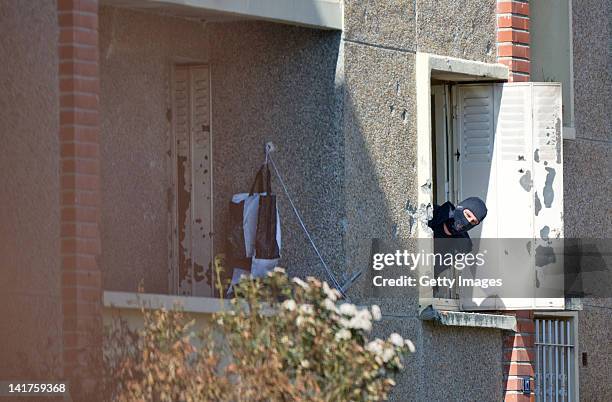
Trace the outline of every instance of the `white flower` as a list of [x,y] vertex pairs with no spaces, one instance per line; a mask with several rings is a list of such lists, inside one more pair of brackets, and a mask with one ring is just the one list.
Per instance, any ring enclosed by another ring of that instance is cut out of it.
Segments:
[[298,327],[303,325],[302,324],[304,323],[304,319],[303,316],[298,316],[296,320],[296,324]]
[[355,329],[361,329],[368,332],[372,329],[372,325],[370,320],[367,320],[365,317],[358,315],[354,317],[349,321],[349,327]]
[[301,287],[306,290],[310,288],[310,286],[305,282],[299,278],[298,277],[294,277],[293,279],[292,277],[292,281]]
[[276,267],[272,270],[275,272],[285,274],[286,272],[284,268],[280,267]]
[[294,311],[296,308],[296,303],[295,301],[291,299],[288,299],[284,301],[283,300],[282,307],[289,311]]
[[405,340],[405,344],[408,348],[411,353],[414,353],[416,349],[415,346],[412,341],[411,341],[407,339]]
[[337,341],[342,340],[347,340],[351,338],[351,332],[348,330],[344,328],[342,329],[341,329],[335,334],[335,338]]
[[357,313],[357,309],[355,305],[349,303],[345,303],[341,305],[339,310],[341,314],[352,316],[353,316]]
[[310,364],[308,360],[302,360],[301,363],[300,363],[303,368],[309,368],[310,366]]
[[299,309],[301,313],[309,315],[312,315],[314,312],[313,306],[309,304],[302,304]]
[[371,321],[372,317],[370,313],[367,309],[363,309],[356,312],[354,316],[350,319],[348,327],[356,329],[361,329],[366,331],[370,331],[372,329],[372,325]]
[[338,321],[339,325],[346,328],[350,328],[350,321],[344,318],[340,318]]
[[381,356],[383,360],[385,363],[392,359],[395,355],[395,353],[394,349],[390,348],[385,348],[383,351],[382,356]]
[[337,293],[339,293],[334,289],[330,288],[327,282],[323,282],[323,290],[326,295],[329,299],[334,302],[336,301],[338,297]]
[[337,308],[335,304],[330,298],[326,298],[323,302],[323,306],[328,310],[335,312],[337,312]]
[[400,335],[396,333],[392,333],[389,338],[389,341],[394,345],[398,347],[402,347],[404,344],[404,340],[401,335]]
[[372,305],[371,308],[372,316],[375,321],[377,321],[381,320],[382,316],[381,310],[379,306],[377,305]]
[[378,356],[382,354],[383,350],[383,342],[379,339],[375,339],[367,344],[365,347],[366,350]]

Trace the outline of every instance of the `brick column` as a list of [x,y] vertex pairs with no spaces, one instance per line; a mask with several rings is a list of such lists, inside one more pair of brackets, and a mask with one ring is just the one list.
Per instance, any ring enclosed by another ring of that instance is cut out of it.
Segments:
[[497,62],[507,65],[510,71],[509,78],[509,82],[529,81],[530,77],[530,47],[529,24],[529,4],[527,0],[517,1],[497,0]]
[[59,32],[58,50],[59,54],[60,132],[61,240],[61,251],[63,327],[63,353],[64,375],[70,382],[72,400],[84,400],[87,393],[92,391],[95,384],[97,364],[101,356],[100,338],[102,331],[101,308],[102,295],[101,284],[101,274],[98,263],[100,251],[99,216],[100,197],[99,138],[99,108],[98,37],[98,0],[57,0]]
[[[503,341],[502,360],[504,377],[503,381],[504,389],[505,402],[522,402],[535,401],[535,395],[534,390],[535,384],[534,380],[535,354],[534,344],[535,338],[535,326],[534,322],[533,311],[517,311],[509,314],[516,315],[517,323],[517,332],[505,332],[503,335]],[[530,380],[530,388],[531,392],[528,394],[523,393],[523,379],[528,377]]]

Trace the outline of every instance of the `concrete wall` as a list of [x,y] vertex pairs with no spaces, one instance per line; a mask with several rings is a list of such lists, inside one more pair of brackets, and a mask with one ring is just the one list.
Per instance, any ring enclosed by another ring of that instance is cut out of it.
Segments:
[[[413,249],[414,223],[410,212],[417,206],[417,179],[415,53],[419,51],[489,62],[495,62],[495,0],[462,2],[444,1],[345,1],[344,84],[343,134],[345,141],[345,195],[347,227],[345,239],[347,270],[366,269],[369,254],[368,241],[376,236],[396,242],[397,246]],[[385,317],[376,327],[375,334],[382,337],[394,331],[416,342],[417,353],[409,358],[392,394],[392,400],[403,401],[432,400],[464,400],[467,392],[473,400],[501,400],[502,365],[501,361],[502,339],[500,330],[444,327],[423,322],[418,317],[418,293],[404,289],[396,294],[373,298],[366,290],[369,284],[363,279],[351,289],[351,297],[359,301],[380,303],[384,313],[397,317]]]
[[59,97],[57,45],[58,33],[55,1],[21,2],[2,0],[0,4],[0,37],[9,39],[0,41],[0,137],[0,262],[0,379],[51,379],[61,374],[61,331],[62,327],[59,252],[60,215],[59,204]]
[[168,290],[168,266],[170,225],[169,210],[171,201],[171,166],[170,162],[171,124],[167,116],[170,105],[169,96],[170,68],[174,62],[208,62],[208,37],[202,24],[187,20],[115,8],[102,7],[100,13],[100,25],[101,137],[102,215],[101,223],[103,288],[109,290],[135,291],[142,280],[146,292],[165,294]]
[[[575,116],[576,140],[564,141],[565,227],[566,237],[609,238],[612,217],[610,177],[612,177],[612,138],[610,117],[612,89],[609,84],[612,64],[612,46],[610,34],[610,22],[612,5],[610,0],[572,1],[573,15],[574,110]],[[612,310],[612,299],[584,299],[584,311],[579,312],[579,362],[583,353],[587,353],[588,364],[585,368],[580,362],[580,392],[582,400],[597,401],[612,400],[612,386],[608,379],[612,366],[612,352],[610,314]]]
[[[215,24],[211,25],[211,45],[213,112],[213,163],[215,230],[215,249],[220,252],[225,242],[228,204],[233,193],[248,192],[255,175],[264,160],[264,143],[271,140],[278,149],[273,156],[288,188],[306,224],[330,266],[336,269],[342,265],[344,139],[340,135],[341,101],[336,74],[340,37],[339,32],[315,30],[269,23],[248,22]],[[288,267],[290,275],[326,277],[298,222],[273,172],[273,190],[278,195],[283,231],[281,265]]]

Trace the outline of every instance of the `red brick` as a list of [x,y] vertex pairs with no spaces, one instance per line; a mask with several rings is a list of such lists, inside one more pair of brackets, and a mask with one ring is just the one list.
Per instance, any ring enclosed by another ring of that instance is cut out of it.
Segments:
[[72,287],[73,286],[100,288],[101,286],[101,273],[98,271],[89,271],[68,271],[62,273],[62,286]]
[[89,61],[94,62],[98,61],[98,50],[97,46],[85,45],[77,45],[73,44],[71,45],[65,44],[67,45],[60,45],[58,53],[60,62],[67,61]]
[[534,372],[532,364],[521,364],[511,363],[509,364],[504,364],[504,373],[508,375],[521,376],[527,376],[534,377]]
[[73,125],[65,125],[60,128],[60,142],[69,142],[92,143],[97,146],[99,139],[99,127],[82,127],[84,126],[76,127]]
[[66,110],[62,110],[60,113],[60,123],[64,124],[84,126],[92,126],[97,127],[99,124],[99,116],[97,111],[77,110],[71,109]]
[[63,191],[61,198],[61,206],[85,206],[94,207],[100,205],[100,199],[98,191],[90,191],[71,189],[71,191]]
[[93,45],[98,46],[98,34],[96,30],[94,30],[83,28],[67,27],[69,28],[60,28],[59,43],[62,44],[74,44]]
[[498,61],[499,63],[507,65],[511,71],[515,71],[527,73],[530,73],[530,62],[526,60],[520,60],[508,58],[500,58]]
[[518,311],[514,311],[514,313],[515,317],[520,318],[533,319],[534,315],[533,311],[531,310],[516,310]]
[[505,395],[504,402],[534,402],[535,400],[535,394],[525,395],[521,393],[509,393]]
[[497,13],[508,13],[519,14],[527,16],[529,15],[529,4],[520,2],[512,1],[497,1]]
[[516,28],[525,30],[529,30],[529,18],[525,17],[506,15],[502,15],[497,17],[497,28]]
[[508,336],[504,337],[503,344],[504,342],[504,347],[510,347],[508,348],[517,347],[534,347],[534,336],[530,335],[524,335],[516,334],[513,336]]
[[62,61],[59,66],[59,72],[60,76],[73,75],[84,77],[98,77],[98,67],[97,63],[93,62],[89,62],[69,60],[70,61]]
[[58,0],[57,3],[58,9],[60,12],[65,11],[69,11],[76,10],[86,12],[98,12],[98,0]]
[[73,75],[69,77],[65,76],[60,78],[60,91],[62,94],[67,94],[71,92],[81,92],[93,94],[99,94],[99,79],[74,78]]
[[99,103],[97,94],[70,93],[61,95],[60,100],[62,108],[74,108],[90,110],[98,112]]
[[95,256],[91,255],[79,255],[69,254],[67,255],[62,255],[62,267],[64,268],[64,272],[70,272],[68,271],[79,272],[96,271],[98,268]]
[[88,303],[102,303],[102,293],[101,289],[89,287],[71,286],[73,287],[64,286],[62,289],[62,300],[65,302],[77,302],[82,301]]
[[92,159],[85,160],[81,159],[64,159],[61,164],[62,166],[62,173],[79,173],[84,174],[95,175],[99,174],[99,161]]
[[88,28],[94,30],[98,30],[98,19],[97,12],[88,12],[81,10],[76,10],[61,10],[58,14],[58,19],[60,27],[77,27]]
[[517,332],[523,332],[534,333],[535,331],[535,325],[534,321],[529,319],[517,318]]
[[97,144],[77,143],[65,143],[61,145],[61,156],[64,157],[89,158],[97,158],[99,155],[99,147]]
[[99,175],[93,175],[78,174],[74,175],[75,181],[75,189],[92,190],[97,190],[99,187]]
[[[505,381],[504,385],[504,389],[507,391],[522,391],[523,387],[523,382],[522,378],[510,378]],[[533,390],[535,385],[533,379],[530,379],[530,383],[531,385],[530,389]]]
[[530,44],[530,36],[529,32],[523,31],[519,31],[510,29],[508,30],[497,30],[497,42],[512,42],[524,44]]
[[533,348],[519,349],[509,349],[505,351],[504,350],[503,359],[506,362],[531,362],[535,361],[535,358]]
[[99,212],[97,208],[74,206],[66,206],[61,209],[61,216],[62,222],[78,221],[83,222],[89,222],[96,223],[98,222]]
[[499,44],[497,50],[497,55],[500,57],[515,57],[529,59],[530,55],[530,51],[529,47],[525,46],[520,46],[512,44]]
[[530,81],[530,79],[529,75],[515,74],[509,74],[509,82],[526,82]]
[[70,253],[83,254],[90,254],[94,255],[100,253],[100,245],[98,239],[74,238],[65,238],[61,240],[61,253],[66,254]]

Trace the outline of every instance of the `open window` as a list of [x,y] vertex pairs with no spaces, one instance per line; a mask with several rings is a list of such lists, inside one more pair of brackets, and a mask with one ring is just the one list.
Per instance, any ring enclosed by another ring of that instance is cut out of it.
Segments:
[[[536,248],[551,239],[563,237],[562,93],[560,83],[516,83],[492,82],[494,77],[486,77],[486,72],[496,72],[480,63],[421,54],[421,67],[425,64],[430,74],[427,81],[430,105],[418,107],[419,154],[423,155],[422,146],[428,149],[430,158],[421,157],[419,161],[419,179],[422,184],[419,205],[441,204],[446,201],[457,203],[466,198],[476,196],[484,200],[489,210],[486,220],[470,232],[476,250],[482,244],[497,248],[493,257],[506,286],[517,286],[525,289],[521,297],[500,297],[493,287],[487,291],[467,291],[463,288],[442,290],[429,295],[421,294],[421,299],[430,299],[433,306],[440,309],[483,310],[564,308],[563,297],[543,297],[537,285],[545,277],[548,283],[562,281],[562,261],[557,260],[554,266],[537,266],[535,256]],[[525,244],[508,251],[505,241],[488,239],[521,239]],[[417,92],[426,83],[417,74]],[[419,232],[419,237],[432,237],[424,230]],[[474,270],[471,274],[478,279],[480,273]],[[456,278],[459,272],[444,274]],[[556,289],[563,289],[562,283],[556,283]],[[494,272],[481,273],[490,278]]]

